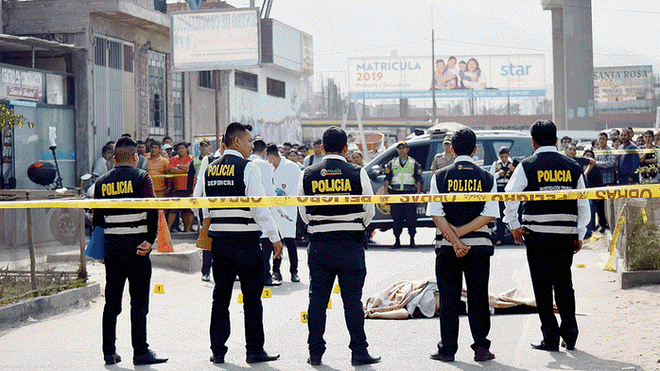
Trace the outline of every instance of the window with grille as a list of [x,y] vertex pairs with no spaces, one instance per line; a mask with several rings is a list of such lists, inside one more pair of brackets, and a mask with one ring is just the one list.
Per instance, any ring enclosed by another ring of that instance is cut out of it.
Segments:
[[102,66],[106,66],[106,56],[107,40],[99,37],[94,37],[94,61],[95,65]]
[[235,73],[235,86],[255,91],[258,91],[258,76],[255,74],[248,73],[236,70]]
[[285,82],[267,78],[267,94],[271,96],[277,97],[284,98],[286,97],[285,92]]
[[179,140],[183,139],[184,123],[184,104],[183,95],[184,97],[183,73],[174,72],[172,75],[172,89],[173,111],[173,136],[175,140]]
[[150,112],[149,122],[151,127],[160,128],[166,128],[166,117],[166,63],[165,54],[149,50],[147,54],[148,60],[148,76]]

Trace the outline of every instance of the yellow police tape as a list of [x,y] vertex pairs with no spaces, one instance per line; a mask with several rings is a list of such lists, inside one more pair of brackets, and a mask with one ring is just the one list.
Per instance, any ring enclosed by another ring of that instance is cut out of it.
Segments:
[[613,266],[614,262],[615,252],[617,242],[623,225],[625,221],[625,211],[627,202],[622,206],[619,218],[614,230],[610,244],[610,253],[608,261],[602,270],[614,271],[615,270]]
[[611,150],[600,150],[592,149],[592,150],[596,155],[601,154],[617,154],[648,153],[655,153],[659,151],[660,151],[659,149],[653,148],[639,148],[637,149],[632,149],[624,150],[626,149],[618,150],[613,149]]
[[161,174],[151,175],[152,178],[162,178],[179,177],[188,176],[187,172],[186,174]]
[[210,208],[265,207],[306,206],[317,206],[347,204],[357,205],[364,204],[422,203],[435,202],[473,202],[496,201],[544,201],[594,199],[660,198],[660,184],[644,184],[640,185],[549,191],[505,193],[467,193],[433,194],[361,195],[295,196],[248,197],[151,198],[129,199],[56,199],[0,202],[0,209],[43,208],[95,208],[118,209],[165,209]]

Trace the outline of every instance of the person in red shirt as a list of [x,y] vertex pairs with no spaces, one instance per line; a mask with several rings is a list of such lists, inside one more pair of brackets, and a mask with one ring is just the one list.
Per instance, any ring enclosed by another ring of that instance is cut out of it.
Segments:
[[[193,159],[193,157],[189,154],[188,143],[182,141],[176,144],[177,156],[172,157],[169,162],[169,174],[188,174],[189,166]],[[180,210],[170,210],[168,214],[168,228],[172,229],[172,226],[175,221],[177,212],[180,212],[184,223],[184,232],[193,232],[192,228],[193,220],[193,212],[189,209],[182,209]],[[187,189],[187,176],[177,176],[172,178],[171,177],[172,193],[172,197],[189,197],[190,195]]]

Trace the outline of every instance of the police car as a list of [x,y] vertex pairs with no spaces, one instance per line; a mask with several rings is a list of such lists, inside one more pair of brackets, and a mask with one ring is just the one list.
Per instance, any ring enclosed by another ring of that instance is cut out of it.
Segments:
[[[506,145],[510,150],[510,156],[520,161],[533,153],[530,133],[503,130],[501,131],[475,131],[477,138],[477,150],[474,157],[476,163],[489,171],[491,164],[498,159],[498,152],[501,147]],[[428,194],[430,189],[431,167],[434,156],[444,151],[442,143],[445,137],[452,134],[444,130],[430,130],[426,131],[417,129],[414,136],[406,140],[409,147],[409,155],[419,162],[423,170],[422,193]],[[383,195],[384,171],[384,166],[397,155],[395,143],[367,164],[365,169],[371,180],[374,193]],[[376,214],[370,225],[369,230],[379,229],[383,231],[392,228],[393,223],[390,213],[389,204],[376,204]],[[427,203],[419,203],[417,209],[417,227],[435,227],[431,218],[425,215]]]

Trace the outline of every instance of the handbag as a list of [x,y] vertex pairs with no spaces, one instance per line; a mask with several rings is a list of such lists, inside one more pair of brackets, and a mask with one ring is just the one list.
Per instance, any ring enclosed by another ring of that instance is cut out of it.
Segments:
[[84,253],[85,255],[98,260],[104,260],[104,229],[96,225],[91,235],[90,240],[88,244]]

